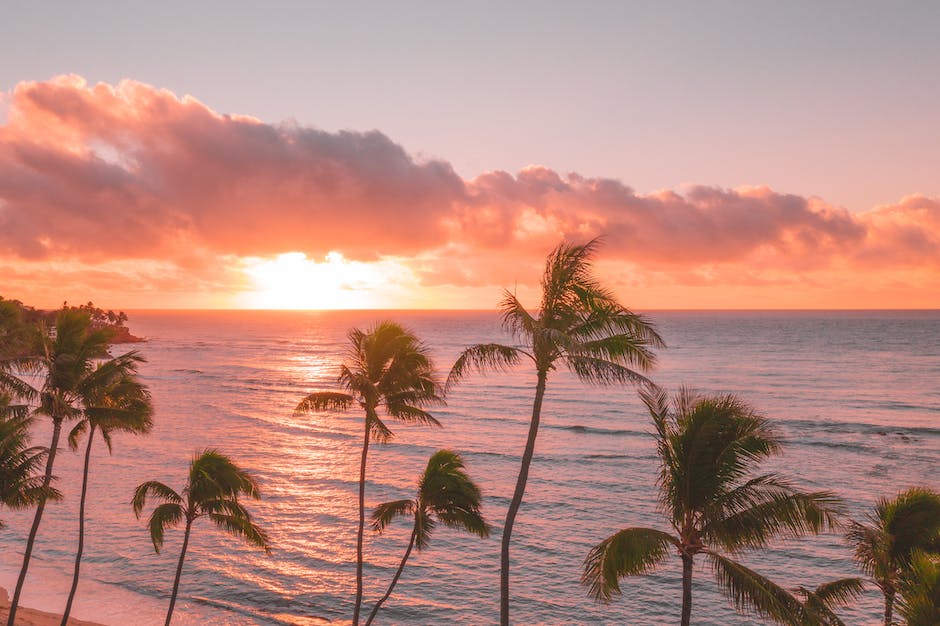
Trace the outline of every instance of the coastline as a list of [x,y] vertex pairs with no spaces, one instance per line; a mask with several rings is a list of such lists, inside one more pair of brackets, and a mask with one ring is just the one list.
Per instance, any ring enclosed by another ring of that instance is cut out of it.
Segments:
[[[26,607],[20,606],[17,611],[17,624],[23,626],[55,626],[61,623],[61,614],[52,613]],[[8,618],[10,603],[9,595],[6,589],[0,587],[0,620],[4,621]],[[68,624],[71,626],[107,626],[96,622],[86,621],[70,617]]]

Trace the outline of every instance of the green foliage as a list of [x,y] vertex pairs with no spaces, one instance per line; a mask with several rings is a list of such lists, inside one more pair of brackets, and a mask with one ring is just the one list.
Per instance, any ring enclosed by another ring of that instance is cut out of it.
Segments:
[[505,346],[498,344],[482,344],[468,348],[460,356],[451,370],[447,386],[452,387],[470,370],[484,371],[490,369],[500,370],[515,365],[522,355],[531,359],[539,372],[548,372],[560,361],[583,381],[599,384],[630,383],[651,384],[641,373],[650,370],[656,361],[652,348],[664,347],[664,342],[648,319],[628,310],[616,300],[612,292],[602,286],[592,274],[592,260],[601,241],[596,239],[582,245],[562,243],[548,257],[542,281],[542,298],[537,315],[529,313],[513,293],[505,290],[500,306],[504,328],[519,342],[521,346]]
[[32,506],[44,499],[59,499],[62,495],[52,487],[43,487],[43,477],[41,472],[47,451],[44,447],[29,446],[29,431],[33,420],[28,414],[27,407],[20,405],[11,405],[8,397],[0,394],[0,503],[12,509],[20,509]]
[[940,623],[940,555],[919,550],[912,551],[908,565],[901,576],[898,583],[900,598],[898,602],[898,611],[908,626],[935,626]]
[[910,568],[915,554],[921,553],[936,554],[940,551],[940,494],[926,487],[914,487],[900,493],[893,499],[881,498],[865,522],[852,522],[846,537],[854,548],[854,556],[860,567],[884,593],[888,619],[892,611],[892,604],[905,571]]
[[701,396],[682,388],[671,403],[663,390],[649,389],[640,392],[652,418],[661,466],[658,482],[660,502],[672,526],[672,533],[640,528],[625,529],[597,545],[587,556],[582,580],[595,598],[605,602],[620,593],[619,577],[645,573],[665,559],[670,543],[690,559],[700,553],[706,554],[718,581],[738,610],[754,612],[773,621],[798,623],[807,617],[801,603],[789,592],[724,555],[762,547],[780,536],[798,536],[835,526],[840,509],[838,500],[828,492],[802,493],[776,474],[754,474],[762,461],[780,452],[781,444],[770,423],[734,395]]
[[367,424],[373,439],[386,443],[393,437],[393,433],[379,416],[377,410],[381,405],[386,414],[404,423],[419,423],[437,426],[441,424],[424,408],[443,402],[439,384],[435,378],[427,347],[412,333],[396,323],[387,321],[378,324],[367,331],[352,329],[348,335],[350,342],[347,353],[348,362],[341,365],[338,380],[345,392],[325,391],[313,392],[302,399],[295,409],[295,415],[327,411],[346,411],[357,405],[365,409]]
[[254,478],[236,465],[232,460],[216,451],[208,449],[191,461],[186,484],[181,493],[158,481],[143,482],[136,489],[131,503],[135,515],[139,518],[149,498],[163,501],[152,512],[148,524],[152,542],[157,553],[162,546],[165,530],[185,521],[188,527],[197,519],[204,516],[228,533],[240,537],[249,543],[270,552],[269,540],[265,532],[253,522],[250,513],[239,501],[244,496],[256,499],[260,497],[258,486]]
[[814,590],[801,586],[796,589],[797,596],[801,598],[805,615],[802,623],[806,625],[819,623],[823,626],[845,626],[843,622],[833,610],[837,607],[847,605],[860,596],[864,591],[864,581],[860,578],[844,578],[819,585]]

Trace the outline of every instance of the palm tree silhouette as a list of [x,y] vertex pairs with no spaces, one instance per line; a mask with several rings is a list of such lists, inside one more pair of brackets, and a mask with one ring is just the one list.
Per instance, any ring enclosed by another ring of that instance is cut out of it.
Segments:
[[845,606],[858,597],[864,592],[864,581],[860,578],[854,577],[841,579],[822,584],[813,589],[801,586],[795,590],[797,597],[801,599],[805,613],[801,626],[805,625],[818,624],[822,626],[846,626],[834,611],[837,606]]
[[[107,350],[112,331],[106,328],[93,328],[88,312],[72,309],[64,309],[57,314],[54,332],[43,329],[40,333],[38,354],[11,359],[5,368],[9,372],[10,367],[28,374],[43,376],[42,388],[36,389],[25,383],[14,389],[21,397],[40,400],[34,413],[49,416],[53,423],[52,437],[47,456],[42,488],[49,490],[53,476],[53,469],[63,422],[79,416],[81,412],[81,400],[90,393],[90,377],[96,363],[107,358]],[[8,617],[8,626],[14,626],[19,601],[28,570],[36,536],[41,522],[47,498],[39,498],[27,542]],[[12,376],[3,377],[6,388],[13,389]]]
[[898,612],[904,618],[906,626],[935,626],[940,623],[940,555],[920,550],[915,550],[907,567],[898,581]]
[[537,379],[531,420],[515,488],[502,531],[500,597],[501,624],[509,624],[509,549],[514,522],[523,499],[539,426],[548,375],[559,361],[584,381],[604,385],[617,383],[652,384],[640,372],[650,371],[656,359],[651,348],[662,347],[664,343],[649,321],[623,307],[591,274],[591,261],[600,243],[598,238],[583,245],[561,244],[549,254],[542,280],[542,297],[538,313],[534,315],[527,311],[513,293],[505,291],[500,306],[504,327],[523,345],[480,344],[467,348],[453,365],[447,383],[448,390],[471,370],[504,369],[517,364],[523,356],[531,360],[536,369]]
[[365,418],[359,477],[356,590],[353,624],[358,626],[362,600],[363,539],[365,520],[365,479],[367,456],[371,439],[386,444],[394,434],[378,415],[379,405],[383,407],[387,415],[404,423],[419,423],[440,426],[439,422],[423,408],[430,405],[443,402],[426,346],[412,333],[396,323],[387,321],[378,324],[366,332],[359,329],[352,329],[348,335],[350,342],[348,354],[349,363],[341,365],[338,380],[345,392],[322,391],[310,393],[298,404],[295,414],[328,411],[346,411],[357,405],[365,412]]
[[148,524],[151,538],[155,551],[159,552],[163,544],[165,529],[177,526],[181,522],[185,522],[185,532],[165,624],[170,624],[177,597],[180,579],[193,524],[199,517],[206,517],[227,533],[242,538],[250,544],[261,548],[270,553],[269,541],[266,533],[252,521],[251,516],[239,499],[242,495],[257,499],[260,495],[255,479],[226,456],[214,450],[208,449],[192,460],[186,483],[181,494],[159,481],[149,481],[141,484],[136,488],[132,503],[134,513],[139,518],[149,496],[163,501],[152,511]]
[[81,418],[69,435],[69,445],[73,450],[77,450],[79,437],[87,431],[88,437],[85,452],[79,514],[79,535],[71,588],[62,618],[62,626],[67,626],[79,579],[84,543],[85,510],[91,450],[96,431],[100,431],[110,453],[112,449],[112,433],[125,432],[136,434],[146,434],[153,428],[152,417],[153,409],[149,393],[144,385],[137,380],[137,364],[146,361],[135,352],[101,365],[89,376],[84,387],[87,391],[81,402],[83,408]]
[[479,489],[466,473],[462,459],[458,454],[448,450],[439,450],[431,456],[418,484],[416,498],[383,503],[376,508],[372,516],[372,527],[380,533],[397,517],[410,516],[414,518],[414,526],[408,546],[397,570],[385,594],[376,604],[366,622],[366,626],[372,623],[382,605],[391,594],[401,575],[413,549],[422,550],[427,546],[437,521],[449,527],[485,537],[489,535],[490,529],[484,520],[480,511],[481,494]]
[[937,553],[940,549],[940,494],[923,487],[915,487],[902,492],[892,499],[882,498],[868,516],[867,523],[852,522],[846,537],[855,548],[855,557],[861,568],[883,592],[885,599],[884,624],[890,626],[893,618],[893,607],[898,590],[898,583],[904,570],[910,565],[913,554],[918,550]]
[[[41,469],[47,451],[44,447],[29,446],[29,431],[33,421],[28,414],[28,407],[24,405],[11,405],[9,396],[0,394],[0,504],[15,510],[33,506],[43,499],[59,499],[62,495],[52,487],[43,488],[43,474],[36,473]],[[0,529],[4,523],[0,521]]]
[[582,579],[596,599],[607,602],[620,591],[619,577],[647,573],[662,562],[673,548],[683,562],[682,626],[690,625],[693,558],[702,553],[710,562],[720,583],[738,610],[749,609],[769,619],[788,623],[803,620],[804,607],[789,591],[724,555],[734,555],[745,549],[765,547],[773,538],[783,535],[797,536],[810,532],[815,533],[834,524],[838,501],[830,492],[803,493],[776,474],[752,475],[757,464],[780,451],[780,441],[766,420],[732,394],[703,398],[684,388],[674,398],[672,411],[666,393],[661,390],[640,391],[653,419],[661,467],[659,479],[660,503],[671,521],[672,532],[637,527],[622,529],[593,548],[587,556]]

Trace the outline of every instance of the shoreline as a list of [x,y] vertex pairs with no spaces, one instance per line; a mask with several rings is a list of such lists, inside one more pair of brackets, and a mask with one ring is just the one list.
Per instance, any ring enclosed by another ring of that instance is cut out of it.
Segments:
[[[18,626],[55,626],[61,624],[61,613],[53,613],[30,608],[22,605],[18,607],[16,621]],[[9,595],[6,589],[0,587],[0,620],[6,621],[9,613],[10,601]],[[71,626],[107,626],[101,623],[77,619],[70,616],[68,623]]]

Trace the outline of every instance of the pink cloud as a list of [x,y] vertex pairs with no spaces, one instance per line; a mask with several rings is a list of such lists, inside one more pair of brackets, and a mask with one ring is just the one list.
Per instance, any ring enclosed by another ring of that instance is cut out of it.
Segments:
[[[877,272],[903,286],[910,283],[910,267],[940,272],[940,200],[916,195],[857,215],[819,200],[757,187],[726,189],[703,186],[641,194],[619,181],[557,172],[536,165],[513,174],[496,170],[463,181],[444,160],[419,160],[379,131],[333,133],[289,124],[271,125],[248,117],[216,113],[197,100],[134,81],[90,86],[77,76],[61,76],[48,81],[20,83],[6,99],[8,122],[0,128],[0,255],[8,264],[71,261],[86,267],[123,260],[171,264],[176,275],[221,286],[222,266],[233,258],[301,251],[314,258],[336,249],[352,259],[370,260],[389,255],[407,260],[425,285],[479,286],[537,280],[540,258],[561,238],[581,240],[602,234],[607,238],[604,260],[680,284],[784,285],[803,280],[824,281],[820,272]],[[107,283],[112,270],[89,277],[89,286]],[[155,288],[167,282],[155,274],[150,277]]]

